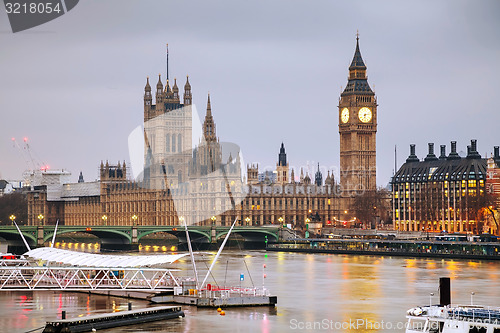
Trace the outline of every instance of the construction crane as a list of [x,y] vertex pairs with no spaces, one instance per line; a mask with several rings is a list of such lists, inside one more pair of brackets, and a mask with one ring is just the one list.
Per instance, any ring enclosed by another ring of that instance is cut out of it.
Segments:
[[14,137],[12,139],[13,147],[17,149],[24,160],[27,168],[23,173],[23,176],[25,184],[29,185],[31,177],[37,172],[49,170],[49,166],[38,158],[34,158],[31,147],[28,142],[28,138],[24,136],[23,140],[22,147]]

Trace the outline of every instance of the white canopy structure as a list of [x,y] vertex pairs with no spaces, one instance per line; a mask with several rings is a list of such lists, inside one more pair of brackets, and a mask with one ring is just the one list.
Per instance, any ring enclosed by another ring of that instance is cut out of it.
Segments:
[[67,265],[103,268],[112,267],[116,268],[139,267],[143,267],[166,264],[171,264],[181,258],[189,254],[189,253],[170,255],[166,254],[152,255],[107,255],[79,252],[47,247],[42,247],[26,252],[24,255],[37,260],[42,260],[51,262],[62,263]]

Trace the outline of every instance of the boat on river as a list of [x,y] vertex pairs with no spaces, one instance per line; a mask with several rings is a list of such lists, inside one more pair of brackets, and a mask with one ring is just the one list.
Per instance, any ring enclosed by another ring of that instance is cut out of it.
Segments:
[[440,304],[436,305],[421,306],[409,309],[406,316],[407,320],[406,333],[500,333],[500,308],[487,307],[476,305],[451,305],[450,278],[440,278]]
[[67,319],[55,320],[47,322],[45,327],[42,333],[57,333],[80,332],[94,332],[98,330],[128,325],[139,324],[155,321],[184,317],[185,315],[180,306],[159,306],[157,307],[149,308],[100,314],[84,317],[79,317],[71,319]]
[[432,306],[425,306],[413,308],[407,311],[407,316],[408,320],[406,329],[406,333],[496,333],[500,333],[500,308],[487,308],[482,306],[470,305],[446,306],[434,305]]

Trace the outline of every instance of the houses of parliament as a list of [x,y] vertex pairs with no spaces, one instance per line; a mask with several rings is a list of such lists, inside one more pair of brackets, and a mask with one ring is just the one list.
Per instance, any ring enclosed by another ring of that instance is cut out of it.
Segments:
[[100,180],[86,183],[81,174],[78,183],[65,183],[55,175],[46,175],[28,194],[28,224],[33,225],[40,223],[36,216],[43,215],[45,224],[61,223],[67,225],[180,225],[184,222],[191,224],[229,226],[236,220],[236,225],[258,225],[281,224],[304,230],[309,222],[321,222],[324,226],[352,222],[353,215],[349,211],[352,198],[356,193],[376,189],[376,156],[377,100],[367,81],[366,66],[362,59],[357,36],[354,56],[349,67],[348,83],[339,98],[338,113],[338,126],[340,137],[340,182],[329,171],[324,179],[319,166],[314,174],[289,168],[289,161],[284,142],[279,147],[274,176],[259,180],[258,164],[242,165],[241,151],[236,144],[221,141],[217,135],[215,118],[208,94],[205,114],[199,135],[195,131],[196,118],[192,107],[193,97],[189,76],[185,82],[182,97],[175,78],[172,85],[168,75],[164,81],[160,74],[154,91],[148,77],[144,90],[144,138],[141,143],[144,147],[144,164],[139,173],[131,177],[129,167],[125,162],[114,164],[102,161],[99,167]]

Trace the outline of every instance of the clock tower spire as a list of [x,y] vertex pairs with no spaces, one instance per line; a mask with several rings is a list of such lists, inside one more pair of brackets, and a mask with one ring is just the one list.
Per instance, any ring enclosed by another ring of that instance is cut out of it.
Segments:
[[377,121],[377,103],[375,95],[368,83],[366,73],[367,68],[362,58],[359,46],[359,33],[356,33],[356,49],[349,70],[348,83],[340,97],[338,106],[339,114],[340,156],[340,183],[343,196],[352,196],[376,189],[376,143]]

